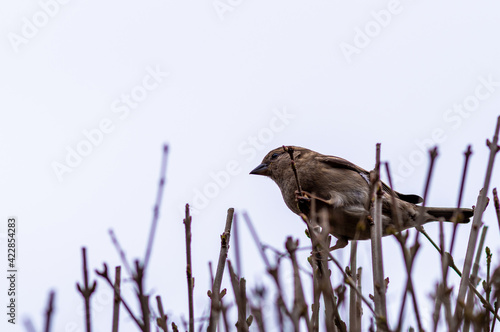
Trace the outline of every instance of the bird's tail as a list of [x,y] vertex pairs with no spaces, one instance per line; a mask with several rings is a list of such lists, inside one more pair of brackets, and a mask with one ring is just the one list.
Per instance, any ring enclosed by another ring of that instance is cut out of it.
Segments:
[[[435,207],[426,208],[427,213],[437,219],[441,218],[441,217],[445,219],[445,221],[451,221],[453,215],[457,212],[456,208],[445,208]],[[466,223],[470,222],[470,218],[472,217],[474,213],[473,209],[465,208],[461,208],[457,210],[461,213],[457,217],[457,223]]]

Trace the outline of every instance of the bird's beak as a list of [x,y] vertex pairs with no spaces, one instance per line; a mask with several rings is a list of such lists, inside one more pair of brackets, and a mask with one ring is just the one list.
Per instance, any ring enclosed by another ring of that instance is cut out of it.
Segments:
[[266,175],[265,176],[269,175],[268,168],[269,165],[264,163],[263,163],[259,165],[248,174],[262,175]]

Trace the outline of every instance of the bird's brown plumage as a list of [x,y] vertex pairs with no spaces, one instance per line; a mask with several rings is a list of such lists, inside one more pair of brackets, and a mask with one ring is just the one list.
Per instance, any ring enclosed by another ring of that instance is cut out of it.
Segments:
[[[312,197],[316,198],[317,210],[324,208],[328,209],[330,228],[330,233],[339,240],[334,248],[340,248],[346,245],[348,240],[370,238],[370,230],[367,217],[369,214],[366,208],[370,193],[369,172],[358,166],[342,158],[324,155],[308,149],[299,147],[292,147],[294,159],[299,180],[302,190]],[[395,225],[394,211],[390,188],[383,183],[383,215],[383,236],[390,234],[397,229],[402,230],[417,226],[418,221],[428,222],[437,220],[441,217],[449,221],[455,209],[449,208],[426,208],[423,216],[420,216],[420,207],[416,205],[423,200],[417,195],[406,195],[394,192],[402,224],[400,228]],[[264,158],[261,164],[249,173],[267,176],[274,180],[280,189],[284,200],[289,209],[297,214],[304,212],[299,209],[297,198],[297,185],[289,154],[281,147],[269,152]],[[460,209],[463,217],[460,222],[467,223],[474,212],[470,209]]]

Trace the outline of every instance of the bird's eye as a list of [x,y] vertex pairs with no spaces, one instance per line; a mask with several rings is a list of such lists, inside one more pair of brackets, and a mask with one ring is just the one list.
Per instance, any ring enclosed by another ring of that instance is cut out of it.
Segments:
[[273,155],[272,153],[271,159],[276,159],[278,157],[278,153],[274,153]]

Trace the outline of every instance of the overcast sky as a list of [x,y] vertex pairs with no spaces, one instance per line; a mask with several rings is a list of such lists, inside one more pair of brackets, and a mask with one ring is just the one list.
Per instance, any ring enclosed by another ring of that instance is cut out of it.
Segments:
[[[196,313],[199,318],[207,308],[209,283],[208,261],[216,262],[227,209],[234,206],[238,214],[247,210],[263,242],[281,249],[287,236],[298,238],[303,246],[308,243],[302,222],[284,204],[277,186],[266,178],[247,175],[269,150],[284,144],[303,146],[325,154],[341,156],[369,170],[374,167],[376,142],[382,143],[382,159],[390,163],[398,192],[422,194],[428,162],[426,149],[437,144],[440,150],[428,203],[437,206],[455,206],[466,145],[472,144],[473,153],[462,206],[472,207],[483,184],[488,155],[485,140],[492,137],[500,106],[500,6],[497,2],[415,1],[256,1],[233,0],[185,1],[92,1],[43,0],[37,1],[2,1],[0,13],[0,115],[0,201],[2,268],[6,272],[7,217],[18,217],[18,323],[14,329],[1,312],[0,330],[20,331],[21,321],[29,317],[40,332],[49,289],[56,290],[54,331],[82,331],[82,301],[74,285],[82,280],[80,247],[87,246],[89,265],[93,271],[105,261],[112,267],[121,263],[107,232],[113,228],[130,261],[144,255],[156,192],[163,143],[169,144],[166,188],[147,283],[152,295],[161,295],[165,308],[178,324],[187,316],[183,212],[186,202],[193,206],[193,248]],[[427,327],[433,303],[429,296],[439,275],[439,257],[428,242],[424,242],[415,267],[415,278]],[[389,321],[395,323],[404,280],[399,249],[394,238],[384,238],[385,273],[389,278]],[[249,289],[270,281],[246,227],[240,227],[244,274]],[[94,331],[109,331],[112,303],[109,288],[100,279],[94,303]],[[491,203],[483,219],[490,226],[487,243],[493,250],[495,267],[499,261],[499,230]],[[361,243],[358,261],[365,269],[364,290],[371,293],[370,244]],[[462,266],[470,226],[461,226],[455,251],[457,266]],[[7,281],[0,277],[0,303],[7,303]],[[122,332],[136,329],[123,311]],[[498,161],[492,178],[492,188],[500,184]],[[350,247],[334,254],[347,263]],[[437,240],[438,226],[428,224],[427,231]],[[284,284],[291,284],[291,274],[283,273]],[[305,251],[300,264],[307,266]]]

